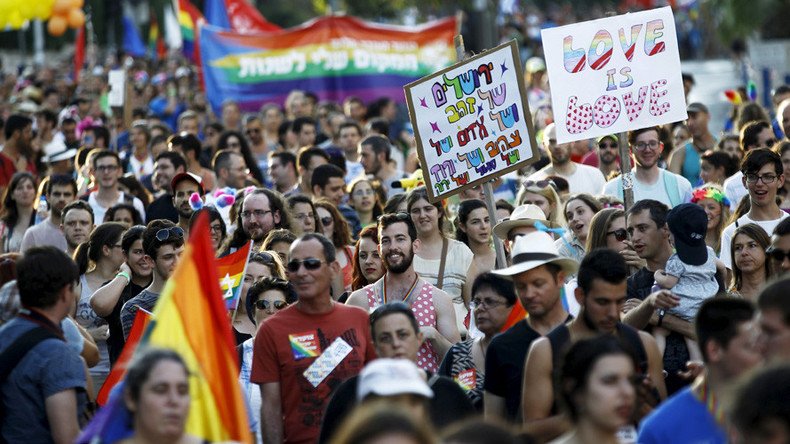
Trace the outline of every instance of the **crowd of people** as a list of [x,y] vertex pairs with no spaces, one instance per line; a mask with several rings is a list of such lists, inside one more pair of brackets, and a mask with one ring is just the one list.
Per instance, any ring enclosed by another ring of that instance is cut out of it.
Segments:
[[[237,309],[227,317],[239,351],[239,382],[249,409],[249,428],[261,443],[374,443],[395,435],[405,443],[555,442],[559,443],[790,442],[790,410],[786,401],[790,374],[790,217],[790,85],[777,88],[771,110],[747,100],[733,116],[732,133],[714,136],[705,104],[689,103],[687,121],[588,140],[557,143],[544,62],[533,58],[526,62],[526,80],[541,159],[492,181],[497,220],[492,220],[481,187],[468,187],[448,201],[432,202],[424,186],[414,186],[412,174],[420,168],[414,134],[393,100],[324,102],[308,91],[291,91],[283,107],[270,102],[247,114],[229,100],[215,117],[188,66],[170,60],[150,76],[145,66],[132,64],[129,81],[134,82],[126,109],[106,107],[107,78],[103,69],[91,70],[79,84],[71,84],[53,68],[43,68],[4,78],[0,142],[0,321],[0,434],[6,442],[72,442],[95,409],[96,394],[120,356],[138,310],[152,312],[181,257],[198,215],[206,214],[217,258],[253,243]],[[128,442],[201,442],[184,431],[190,403],[189,368],[172,350],[140,349],[126,376],[124,398],[134,432]],[[621,162],[632,162],[634,204],[625,208]],[[507,262],[498,263],[494,242],[503,242]],[[619,159],[619,145],[628,144],[631,159]]]

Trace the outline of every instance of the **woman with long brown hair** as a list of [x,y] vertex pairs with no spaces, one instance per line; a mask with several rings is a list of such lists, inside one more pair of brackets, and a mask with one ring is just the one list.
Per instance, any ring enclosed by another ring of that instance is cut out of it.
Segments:
[[379,253],[378,230],[377,226],[373,225],[363,228],[359,235],[359,239],[356,244],[354,255],[352,278],[352,291],[355,291],[375,282],[381,278],[385,271],[383,263]]

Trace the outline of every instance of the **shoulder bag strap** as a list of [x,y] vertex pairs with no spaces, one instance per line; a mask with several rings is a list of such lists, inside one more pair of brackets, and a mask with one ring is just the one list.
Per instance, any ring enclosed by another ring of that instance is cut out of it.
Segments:
[[443,242],[441,255],[440,260],[440,264],[438,274],[437,284],[436,287],[442,289],[444,281],[444,274],[446,263],[446,259],[448,248],[448,242],[447,238],[443,237]]

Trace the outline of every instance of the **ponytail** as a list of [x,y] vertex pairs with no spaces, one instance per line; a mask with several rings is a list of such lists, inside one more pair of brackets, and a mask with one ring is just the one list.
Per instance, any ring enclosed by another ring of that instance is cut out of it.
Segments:
[[89,251],[90,241],[87,241],[80,244],[75,251],[73,255],[73,258],[76,263],[78,267],[80,276],[84,274],[88,271],[89,261]]

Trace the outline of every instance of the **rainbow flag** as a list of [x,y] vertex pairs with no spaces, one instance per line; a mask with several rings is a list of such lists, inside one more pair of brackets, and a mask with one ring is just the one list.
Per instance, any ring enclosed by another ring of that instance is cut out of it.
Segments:
[[405,103],[403,86],[452,64],[456,58],[453,40],[456,30],[456,18],[443,19],[415,26],[395,26],[364,21],[351,16],[328,16],[318,18],[291,29],[252,35],[225,30],[208,24],[201,27],[198,37],[201,69],[207,96],[215,112],[219,113],[224,100],[235,100],[244,111],[257,112],[264,102],[283,103],[290,91],[297,89],[312,91],[322,100],[341,101],[350,96],[355,96],[366,102],[387,96],[399,103]]
[[141,308],[137,310],[130,332],[121,353],[97,395],[97,403],[101,406],[105,406],[109,399],[110,394],[113,388],[124,379],[128,365],[146,328],[151,317],[150,313]]
[[217,272],[220,287],[227,310],[236,310],[238,304],[241,298],[241,289],[243,285],[243,280],[248,262],[250,252],[252,245],[252,240],[249,243],[237,251],[216,260]]
[[179,0],[174,5],[177,12],[177,18],[181,32],[183,44],[182,45],[182,53],[193,62],[196,62],[195,53],[196,35],[198,31],[198,26],[205,22],[205,19],[198,9],[188,0]]
[[253,438],[250,431],[246,410],[238,382],[239,364],[229,321],[218,282],[216,264],[209,236],[207,215],[201,215],[193,230],[179,265],[167,282],[154,311],[154,318],[150,323],[143,342],[152,346],[170,348],[181,354],[190,369],[190,387],[192,402],[185,432],[210,441],[229,441],[252,442]]

